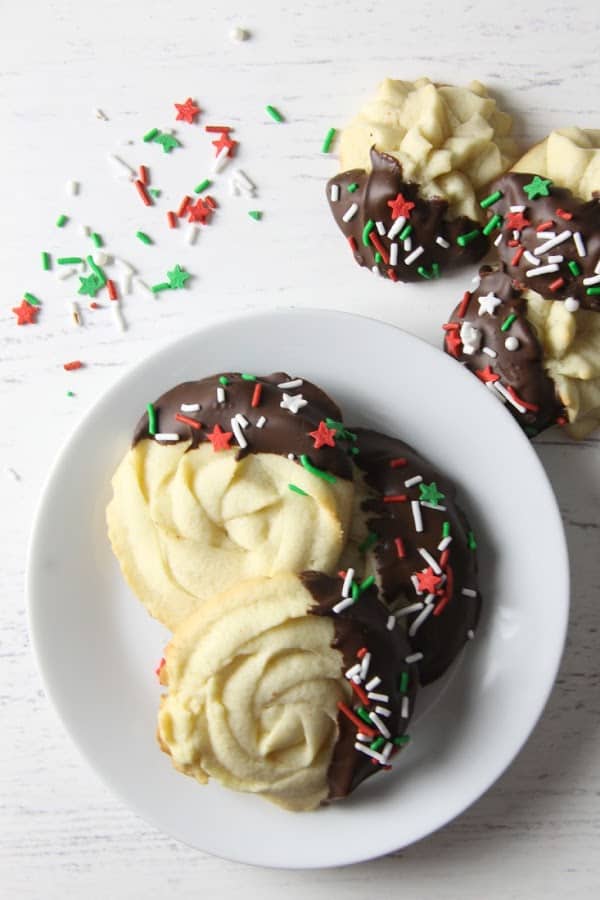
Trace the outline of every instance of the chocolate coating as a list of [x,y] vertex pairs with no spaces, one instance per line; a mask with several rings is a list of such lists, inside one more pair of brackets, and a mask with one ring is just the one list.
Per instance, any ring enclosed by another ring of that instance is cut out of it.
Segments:
[[[428,569],[431,576],[436,574],[418,549],[424,548],[439,565],[446,579],[430,598],[434,609],[411,636],[409,629],[423,610],[397,617],[407,629],[411,652],[424,654],[417,666],[421,684],[427,684],[442,676],[477,626],[482,602],[478,587],[476,551],[468,546],[470,527],[465,515],[456,502],[454,485],[444,476],[438,473],[408,445],[399,440],[370,430],[358,428],[356,445],[360,451],[354,460],[364,473],[366,482],[375,495],[363,502],[363,510],[368,514],[367,528],[379,538],[372,548],[382,599],[397,614],[404,608],[426,599],[427,591],[417,594],[411,578]],[[444,510],[420,506],[424,531],[416,532],[411,501],[419,501],[432,482],[444,496],[435,500]],[[449,523],[452,539],[445,556],[439,549],[444,521]],[[407,487],[405,482],[422,475],[422,483]],[[476,596],[466,596],[461,593],[463,588],[477,591]],[[394,502],[384,502],[385,496],[406,497]],[[399,552],[396,539],[402,540],[403,557]],[[405,460],[405,465],[391,464],[392,460]]]
[[[250,453],[265,453],[307,455],[314,466],[348,479],[353,476],[345,442],[336,436],[336,446],[315,448],[315,440],[309,435],[327,418],[340,422],[341,411],[331,398],[315,385],[305,379],[298,388],[280,389],[277,385],[292,380],[286,373],[275,373],[268,376],[255,376],[255,380],[245,380],[240,373],[225,373],[196,381],[182,383],[165,393],[153,403],[158,425],[157,431],[177,434],[180,441],[190,441],[190,450],[207,441],[216,424],[225,432],[231,432],[231,418],[240,412],[250,423],[243,431],[248,444],[246,448],[239,448],[237,458],[242,459]],[[280,406],[284,392],[293,395],[301,394],[308,403],[295,414]],[[183,414],[202,423],[202,429],[197,429],[175,418],[181,411],[181,404],[199,404],[199,411]],[[134,431],[133,445],[150,437],[148,414],[144,413]],[[217,393],[222,376],[229,380],[225,387],[225,402],[217,403]],[[260,403],[253,408],[252,400],[257,383],[261,385]],[[256,423],[262,415],[267,419],[265,426],[257,429]],[[233,437],[232,446],[237,446]]]
[[[379,152],[373,147],[370,152],[372,168],[370,172],[360,169],[346,171],[329,180],[327,187],[327,195],[333,216],[341,231],[351,243],[355,260],[361,266],[377,266],[379,273],[395,281],[421,281],[435,278],[447,270],[478,261],[485,255],[489,244],[478,223],[464,215],[451,220],[447,215],[448,202],[442,198],[426,199],[419,195],[419,184],[403,180],[401,164],[394,157]],[[424,250],[411,264],[404,261],[411,256],[403,247],[398,234],[390,240],[387,236],[395,222],[390,204],[400,195],[414,207],[406,212],[406,224],[411,226],[412,252],[421,246]],[[393,243],[399,243],[397,264],[391,265],[389,259],[390,249]],[[474,231],[478,232],[464,247],[457,243],[458,237]],[[342,219],[354,202],[359,206],[355,214],[347,223]],[[339,200],[331,201],[331,188],[335,185],[339,186]],[[368,222],[376,224],[369,235],[363,239]],[[382,223],[386,234],[379,235],[376,223]],[[447,249],[435,241],[437,237],[449,244]],[[379,262],[375,259],[377,252],[383,257]],[[348,190],[351,185],[358,185],[353,192]]]
[[[404,661],[411,652],[402,628],[387,629],[388,610],[379,598],[377,589],[374,585],[364,591],[354,604],[336,614],[332,609],[341,599],[342,579],[328,576],[318,572],[305,572],[299,577],[316,602],[310,611],[316,615],[332,617],[335,629],[335,636],[332,646],[341,651],[345,671],[358,662],[357,651],[364,647],[372,654],[366,682],[376,675],[382,680],[375,690],[390,699],[378,704],[390,710],[391,716],[382,719],[394,739],[404,734],[410,717],[401,718],[402,700],[406,694],[409,698],[409,710],[412,715],[417,685],[415,666]],[[329,798],[334,799],[346,796],[367,778],[381,770],[382,766],[354,748],[357,728],[341,711],[337,720],[339,732],[328,772]],[[405,695],[400,689],[400,681],[404,672],[408,677],[408,688]],[[351,706],[354,711],[362,705],[359,697],[354,694]],[[378,703],[372,700],[364,707],[371,712]]]
[[[530,184],[536,176],[532,174],[508,173],[492,184],[490,192],[501,191],[503,196],[488,209],[488,216],[502,215],[502,240],[498,247],[498,254],[507,272],[523,286],[534,290],[547,299],[562,300],[571,297],[578,299],[582,308],[600,311],[600,296],[592,290],[594,286],[584,284],[584,280],[597,274],[595,268],[600,260],[600,197],[595,197],[587,202],[580,202],[569,190],[548,185],[549,196],[536,196],[530,200],[524,186]],[[586,255],[581,256],[572,237],[557,244],[538,257],[540,265],[536,267],[523,251],[532,253],[549,239],[540,238],[536,228],[545,223],[550,223],[543,231],[554,232],[557,237],[567,232],[580,233]],[[557,267],[552,271],[538,276],[526,274],[550,264]],[[550,263],[548,255],[565,257],[561,263]],[[511,212],[511,206],[524,206],[521,219],[517,211]],[[569,263],[575,264],[575,273],[569,268]],[[513,231],[518,232],[518,237],[513,236]]]
[[[530,436],[556,423],[565,413],[557,394],[554,383],[543,368],[543,350],[534,327],[527,319],[527,303],[518,284],[506,272],[482,268],[480,286],[469,295],[468,302],[457,305],[446,326],[445,349],[488,385],[500,385],[509,391],[514,402],[504,396],[506,408]],[[465,353],[460,330],[464,321],[480,331],[481,339],[479,348],[472,353]],[[479,300],[490,294],[502,301],[496,307],[493,315],[480,309]],[[507,349],[505,342],[507,338],[516,338],[519,346],[514,350]],[[517,316],[506,330],[502,332],[502,324],[512,315]],[[483,348],[492,351],[496,356],[483,352]]]

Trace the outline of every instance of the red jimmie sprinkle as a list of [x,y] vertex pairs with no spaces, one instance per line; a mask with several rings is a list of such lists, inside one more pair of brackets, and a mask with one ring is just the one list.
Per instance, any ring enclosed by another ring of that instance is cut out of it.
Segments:
[[556,211],[557,216],[565,220],[570,221],[573,217],[572,213],[566,211],[561,208],[557,208]]
[[118,297],[115,283],[111,280],[107,280],[106,285],[107,290],[110,300],[114,301],[118,299]]
[[565,283],[564,277],[560,277],[555,280],[549,285],[549,289],[554,292],[560,289]]
[[445,569],[448,562],[449,556],[449,550],[445,549],[440,555],[439,564],[440,568]]
[[93,310],[100,308],[99,304],[94,301],[91,301],[88,305],[90,309],[95,309]]
[[205,198],[205,203],[212,209],[213,209],[217,208],[217,204],[213,197],[211,195],[207,195]]
[[362,647],[357,651],[356,655],[358,659],[362,659],[365,656],[368,651],[366,647]]
[[257,383],[254,388],[251,401],[251,407],[256,408],[260,405],[262,390],[262,383]]
[[213,125],[205,125],[205,131],[209,133],[227,133],[231,130],[231,126]]
[[383,503],[388,503],[407,502],[407,495],[403,494],[397,494],[393,495],[388,495],[383,497]]
[[448,331],[457,331],[461,328],[460,327],[458,323],[449,322],[451,323],[444,323],[442,326],[443,330]]
[[556,420],[556,424],[563,426],[567,424],[568,420],[567,418],[563,416],[559,416]]
[[390,460],[389,464],[392,469],[403,467],[407,465],[407,458],[395,458]]
[[396,282],[398,281],[398,277],[395,271],[392,267],[390,267],[386,270],[388,276],[392,281]]
[[189,196],[185,196],[183,199],[177,212],[178,217],[184,217],[193,199]]
[[138,174],[139,180],[144,186],[148,186],[148,173],[147,169],[144,165],[140,165],[138,170]]
[[515,247],[519,246],[519,241],[515,239],[512,239],[508,241],[507,244],[509,247]]
[[398,558],[403,559],[406,555],[404,546],[403,542],[401,538],[395,538],[394,542],[396,549]]
[[160,677],[160,673],[163,667],[164,667],[166,663],[166,660],[163,656],[160,661],[158,665],[154,670],[157,677]]
[[176,413],[174,418],[178,421],[184,423],[197,430],[201,430],[203,426],[202,423],[187,416],[180,413]]
[[357,253],[357,246],[355,238],[349,235],[347,239],[353,253]]
[[554,220],[548,220],[536,226],[536,232],[540,232],[550,230],[554,225]]
[[373,245],[380,254],[385,265],[389,265],[389,255],[387,251],[381,242],[377,234],[372,231],[369,235],[369,239]]
[[167,214],[167,218],[168,224],[170,228],[175,228],[177,223],[176,220],[176,216],[174,212],[172,211],[168,211]]
[[150,197],[147,192],[143,182],[139,180],[135,180],[135,186],[143,202],[147,206],[152,205],[152,201]]
[[69,371],[77,370],[83,366],[83,363],[79,360],[73,360],[75,361],[68,362],[63,365],[64,370]]
[[461,300],[460,305],[457,311],[457,317],[462,319],[465,315],[471,298],[471,293],[467,290],[463,295]]
[[519,396],[512,386],[507,386],[507,390],[510,395],[514,401],[521,405],[526,409],[533,412],[537,412],[539,409],[539,405],[531,403],[524,400]]
[[443,610],[449,602],[449,598],[446,594],[439,602],[435,607],[433,613],[434,616],[439,616]]
[[510,262],[510,266],[517,266],[524,252],[524,246],[519,246],[512,258]]
[[377,735],[376,731],[365,723],[345,704],[343,702],[339,701],[337,705],[339,710],[355,725],[360,733],[373,738]]
[[362,704],[366,706],[370,705],[370,701],[365,691],[358,685],[354,681],[350,681],[351,688],[357,695],[361,701]]

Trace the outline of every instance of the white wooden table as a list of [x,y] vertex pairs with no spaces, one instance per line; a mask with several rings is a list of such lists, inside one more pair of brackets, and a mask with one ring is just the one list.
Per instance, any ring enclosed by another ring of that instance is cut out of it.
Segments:
[[[113,797],[79,757],[45,698],[29,647],[24,599],[25,547],[34,510],[49,464],[76,421],[129,364],[222,311],[280,305],[322,305],[372,314],[439,344],[441,322],[464,288],[466,275],[412,292],[354,269],[324,206],[323,185],[336,163],[318,152],[327,128],[342,125],[384,75],[463,82],[476,77],[491,86],[515,117],[517,135],[524,145],[565,124],[599,127],[598,9],[592,0],[446,4],[430,0],[412,4],[348,0],[331,10],[312,0],[300,4],[175,2],[105,0],[100,4],[58,0],[3,4],[0,68],[2,305],[0,309],[2,565],[0,613],[0,813],[0,895],[21,898],[133,898],[196,897],[203,891],[224,899],[244,893],[264,898],[344,896],[477,899],[597,898],[600,884],[600,697],[599,438],[574,445],[553,430],[535,444],[557,493],[567,529],[573,570],[572,617],[568,647],[554,694],[534,735],[511,769],[483,799],[448,828],[395,857],[343,870],[296,872],[257,870],[210,858],[155,832]],[[176,131],[186,146],[170,155],[138,141],[149,128],[175,125],[172,103],[193,95],[205,111],[202,121],[232,124],[241,143],[239,161],[259,186],[260,224],[247,217],[248,202],[227,196],[225,177],[213,189],[223,206],[193,248],[164,226],[166,200],[151,212],[142,207],[132,187],[114,179],[106,155],[114,151],[133,164],[146,163],[164,196],[179,197],[207,174],[210,146],[202,129],[183,125]],[[79,252],[90,243],[78,233],[77,223],[90,225],[105,237],[107,249],[133,262],[147,281],[155,282],[177,261],[196,275],[189,290],[155,300],[136,294],[124,298],[127,332],[120,334],[107,310],[84,311],[85,327],[71,325],[65,301],[74,296],[74,284],[41,271],[39,251]],[[45,301],[37,326],[16,328],[11,310],[26,289]],[[234,44],[227,35],[238,24],[253,32],[250,41]],[[263,111],[268,102],[282,109],[287,123],[277,126]],[[132,236],[139,227],[155,236],[156,246],[144,247]],[[64,185],[69,178],[82,182],[80,197],[68,198]],[[87,365],[76,373],[65,373],[61,364],[77,357]],[[61,212],[72,218],[60,233],[53,223]],[[110,121],[93,116],[99,106]]]

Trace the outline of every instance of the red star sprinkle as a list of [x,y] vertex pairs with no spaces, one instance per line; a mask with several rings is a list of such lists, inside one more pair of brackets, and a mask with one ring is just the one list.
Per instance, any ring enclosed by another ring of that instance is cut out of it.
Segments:
[[180,104],[176,103],[174,104],[177,110],[176,120],[184,121],[188,123],[193,124],[196,116],[201,112],[200,108],[196,106],[191,97],[189,97],[184,103]]
[[206,224],[213,212],[212,208],[203,201],[202,198],[198,198],[195,204],[189,207],[188,212],[188,222],[199,222],[202,224]]
[[409,218],[412,210],[415,206],[414,203],[405,199],[402,193],[398,193],[395,199],[387,201],[387,205],[389,206],[392,212],[392,219],[395,220],[401,216]]
[[212,432],[207,434],[207,438],[211,441],[214,452],[218,451],[230,449],[229,445],[232,438],[232,432],[223,432],[220,426],[216,424]]
[[500,376],[492,371],[490,364],[483,369],[474,370],[476,375],[483,383],[492,382],[498,381]]
[[335,447],[335,437],[336,431],[327,427],[325,421],[321,421],[316,431],[308,433],[314,438],[314,448],[319,449],[323,446]]
[[524,216],[523,212],[509,212],[506,217],[505,223],[505,227],[519,231],[532,223]]
[[212,142],[212,143],[216,150],[216,154],[217,156],[222,149],[227,148],[227,154],[230,158],[233,156],[238,142],[232,139],[230,139],[226,133],[222,133],[218,140]]
[[35,324],[37,315],[39,310],[34,306],[28,303],[27,301],[23,299],[20,306],[12,308],[13,313],[15,313],[17,317],[17,324],[20,325]]
[[435,593],[439,586],[441,581],[441,576],[436,575],[431,567],[429,567],[423,571],[415,573],[418,582],[419,590],[426,593]]
[[458,358],[462,347],[462,343],[458,330],[451,330],[446,332],[445,339],[446,348],[449,353],[456,358]]

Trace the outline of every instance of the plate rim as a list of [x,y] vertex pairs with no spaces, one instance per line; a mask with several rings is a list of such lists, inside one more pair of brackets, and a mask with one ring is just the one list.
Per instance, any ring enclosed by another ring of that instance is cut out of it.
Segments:
[[[279,304],[273,307],[230,312],[213,317],[189,333],[166,340],[119,373],[118,377],[100,393],[63,440],[48,469],[38,495],[27,544],[25,586],[27,627],[32,652],[45,695],[67,734],[87,765],[118,800],[152,827],[191,848],[218,858],[261,868],[300,870],[346,866],[368,861],[406,848],[437,832],[466,811],[490,790],[507,771],[526,744],[539,722],[554,687],[565,648],[570,613],[570,561],[564,526],[556,495],[546,472],[530,441],[512,418],[506,425],[515,429],[532,461],[537,468],[545,487],[561,546],[563,582],[560,592],[563,598],[560,610],[556,610],[555,628],[557,640],[551,671],[537,707],[509,757],[504,760],[502,766],[461,808],[441,817],[434,826],[419,827],[409,842],[388,841],[378,852],[339,854],[331,861],[305,862],[301,865],[291,866],[286,863],[254,861],[236,852],[236,848],[225,854],[199,847],[167,831],[160,821],[124,793],[107,772],[100,770],[61,710],[60,699],[51,687],[43,663],[43,637],[35,623],[34,581],[37,576],[34,571],[37,547],[42,541],[42,515],[51,486],[73,442],[86,430],[98,407],[120,393],[123,381],[133,377],[151,361],[155,363],[164,355],[170,354],[177,345],[189,343],[213,330],[222,330],[229,323],[260,319],[271,319],[282,315],[321,316],[368,321],[401,334],[403,338],[420,346],[421,350],[445,359],[450,367],[456,364],[435,345],[395,324],[373,316],[326,307],[310,307]],[[460,368],[468,384],[473,376],[457,365],[454,372]]]

